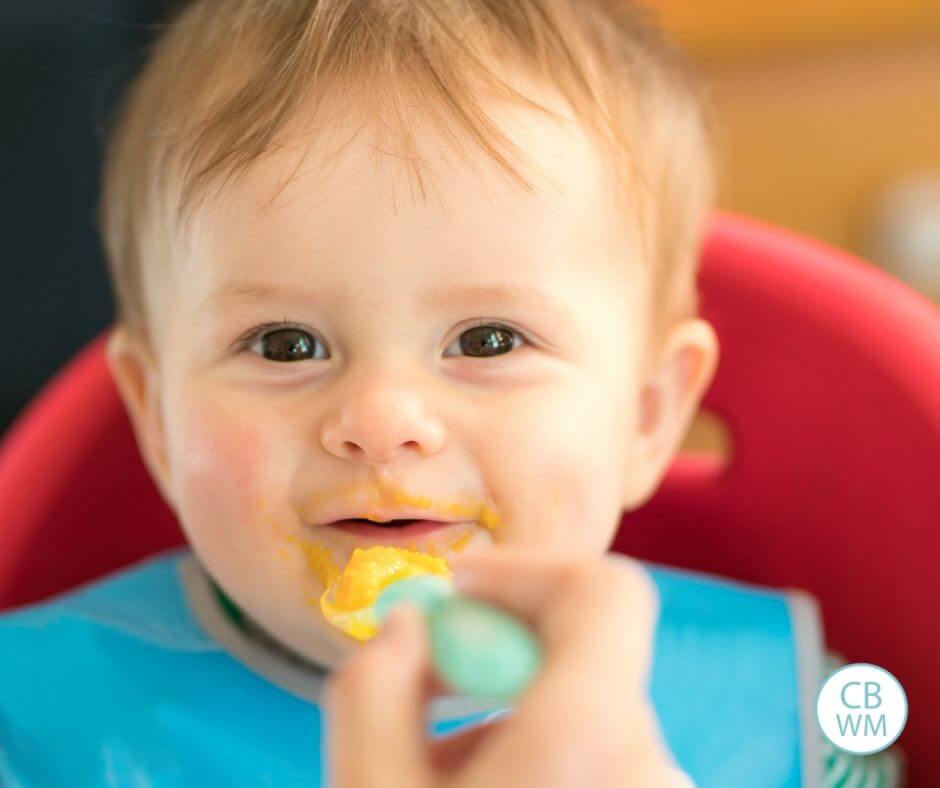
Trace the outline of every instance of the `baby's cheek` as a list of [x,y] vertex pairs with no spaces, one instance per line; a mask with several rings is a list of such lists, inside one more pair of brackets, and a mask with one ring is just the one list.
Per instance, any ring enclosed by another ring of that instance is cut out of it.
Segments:
[[[571,555],[595,555],[604,552],[619,519],[625,448],[621,422],[604,414],[604,403],[597,402],[586,408],[582,401],[563,411],[559,408],[540,414],[534,407],[498,436],[488,435],[488,456],[502,466],[502,472],[490,474],[499,490],[498,500],[502,502],[501,514],[505,514],[506,540],[551,549],[560,549]],[[565,412],[565,418],[556,417],[558,412]]]
[[174,467],[181,520],[192,542],[224,539],[228,549],[249,548],[257,539],[259,514],[276,483],[273,477],[277,467],[272,458],[273,448],[261,425],[247,423],[247,419],[217,410],[190,413],[180,431]]

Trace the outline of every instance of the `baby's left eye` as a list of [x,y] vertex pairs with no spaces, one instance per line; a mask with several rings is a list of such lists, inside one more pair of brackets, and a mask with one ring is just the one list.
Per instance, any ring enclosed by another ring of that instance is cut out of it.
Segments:
[[525,341],[520,332],[509,327],[496,324],[487,324],[473,327],[464,331],[445,351],[444,356],[460,354],[449,351],[456,348],[464,354],[473,357],[489,357],[505,354],[516,348]]

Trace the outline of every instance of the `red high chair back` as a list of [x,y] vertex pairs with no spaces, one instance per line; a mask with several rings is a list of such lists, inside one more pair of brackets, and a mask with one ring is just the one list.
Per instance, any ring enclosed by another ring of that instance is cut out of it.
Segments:
[[[940,652],[940,585],[935,562],[940,551],[940,312],[928,301],[880,271],[820,243],[741,217],[718,213],[709,231],[699,276],[703,316],[715,326],[721,343],[721,361],[703,405],[727,424],[734,446],[727,466],[708,458],[681,455],[650,502],[624,518],[614,548],[641,558],[721,574],[760,584],[806,588],[821,601],[828,644],[851,661],[871,661],[890,669],[904,685],[911,705],[908,726],[899,743],[910,757],[912,786],[940,780],[940,761],[931,747],[933,719],[940,715],[940,692],[932,659]],[[0,447],[0,609],[38,600],[183,541],[180,529],[146,473],[103,357],[104,336],[94,341],[51,381],[11,428]]]

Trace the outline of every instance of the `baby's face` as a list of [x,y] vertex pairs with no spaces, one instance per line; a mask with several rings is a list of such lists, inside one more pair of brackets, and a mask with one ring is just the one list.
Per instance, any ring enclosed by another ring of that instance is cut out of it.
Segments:
[[[537,191],[528,196],[479,153],[470,168],[427,127],[416,136],[436,175],[429,205],[423,202],[400,159],[375,154],[366,131],[325,167],[320,165],[324,138],[310,149],[294,181],[268,207],[263,205],[298,162],[299,148],[264,159],[197,218],[191,242],[171,267],[149,283],[164,445],[163,485],[201,562],[241,607],[282,641],[315,659],[333,663],[352,642],[325,623],[317,605],[325,584],[358,545],[391,544],[446,556],[491,542],[521,544],[571,557],[602,554],[611,540],[640,461],[633,456],[641,386],[639,365],[648,316],[648,277],[631,224],[616,207],[607,165],[593,142],[572,122],[565,128],[526,109],[500,105],[490,111],[532,163],[523,170]],[[346,523],[351,519],[431,521],[398,527]]]

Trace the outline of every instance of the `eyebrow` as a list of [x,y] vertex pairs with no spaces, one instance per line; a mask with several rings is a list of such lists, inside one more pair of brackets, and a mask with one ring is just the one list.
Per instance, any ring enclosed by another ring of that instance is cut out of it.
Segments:
[[471,286],[467,287],[453,286],[425,293],[418,301],[418,307],[427,308],[438,306],[471,306],[487,303],[492,303],[510,306],[536,305],[547,306],[559,312],[566,312],[562,304],[546,293],[533,288],[530,284],[515,287],[505,284],[485,286]]
[[[482,286],[452,286],[426,292],[418,299],[417,308],[427,309],[435,307],[467,307],[485,304],[495,304],[509,306],[535,306],[555,313],[559,319],[570,319],[571,312],[565,304],[554,296],[527,283],[517,285],[501,284]],[[265,300],[281,300],[299,303],[324,300],[325,294],[321,291],[276,286],[248,280],[235,280],[228,283],[207,297],[203,303],[203,308],[211,309],[226,301],[247,302]]]
[[288,288],[246,280],[234,280],[226,284],[206,297],[202,304],[203,308],[210,309],[218,306],[227,301],[246,302],[270,300],[283,300],[295,302],[308,302],[322,299],[325,295],[321,292],[292,287]]

